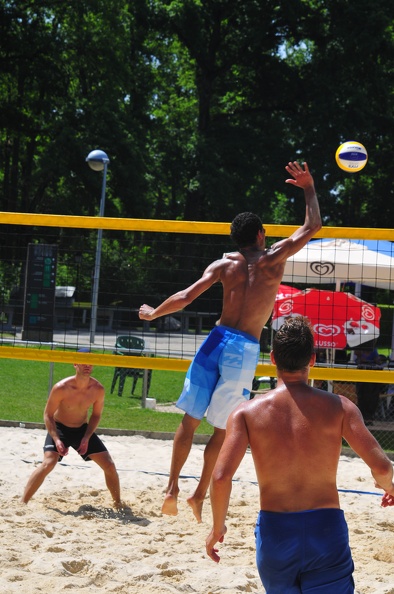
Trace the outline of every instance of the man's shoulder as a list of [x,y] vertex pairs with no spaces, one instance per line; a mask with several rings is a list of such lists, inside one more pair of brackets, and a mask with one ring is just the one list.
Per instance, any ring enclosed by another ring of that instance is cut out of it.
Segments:
[[231,252],[223,253],[223,254],[222,258],[217,261],[219,262],[225,260],[237,261],[242,259],[242,256],[239,251],[233,251],[235,252]]
[[75,376],[69,376],[58,381],[53,387],[54,390],[59,389],[63,389],[71,386],[75,380]]
[[223,254],[222,259],[217,261],[218,265],[223,267],[232,269],[241,267],[243,269],[245,265],[257,267],[264,264],[268,259],[267,257],[268,253],[268,249],[264,249],[249,254],[245,253],[243,254],[239,252],[232,252]]
[[265,403],[274,397],[274,390],[270,390],[263,393],[255,393],[254,397],[239,404],[235,410],[241,415],[250,416],[251,414],[252,418],[256,413],[256,412],[260,407],[264,408]]
[[105,389],[103,385],[100,381],[95,378],[91,377],[90,380],[90,386],[91,386],[96,389],[102,391]]

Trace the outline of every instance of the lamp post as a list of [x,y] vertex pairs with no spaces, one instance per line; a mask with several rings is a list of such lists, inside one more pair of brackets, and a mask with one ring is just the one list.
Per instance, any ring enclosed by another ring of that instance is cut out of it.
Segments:
[[82,261],[83,256],[81,252],[79,251],[75,253],[74,260],[75,263],[77,268],[75,286],[75,299],[76,301],[80,301],[79,294],[79,286],[80,272],[80,268]]
[[[98,295],[101,257],[102,235],[102,229],[98,229],[96,252],[94,273],[93,280],[92,300],[91,311],[90,336],[90,343],[94,343],[96,330],[97,321]],[[99,215],[100,217],[104,216],[105,200],[106,184],[107,168],[109,161],[107,154],[101,150],[92,150],[85,159],[87,160],[89,167],[95,171],[103,171],[103,176],[100,209]]]

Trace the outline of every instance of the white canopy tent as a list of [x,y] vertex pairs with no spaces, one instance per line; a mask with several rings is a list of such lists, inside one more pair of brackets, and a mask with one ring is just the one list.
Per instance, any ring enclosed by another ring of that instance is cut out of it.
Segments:
[[[311,241],[297,253],[289,258],[286,264],[282,282],[303,283],[313,286],[321,284],[336,284],[336,290],[340,290],[340,283],[350,281],[356,283],[356,295],[360,296],[361,285],[385,289],[394,290],[394,243],[381,240],[377,241],[338,239],[324,239]],[[394,357],[394,320],[393,327],[391,349],[391,357]]]
[[297,253],[288,259],[283,278],[283,282],[315,284],[330,283],[337,285],[341,282],[350,281],[373,287],[394,290],[394,244],[387,241],[372,242],[378,246],[378,251],[370,248],[367,241],[353,241],[346,239],[336,239],[326,240],[312,240]]

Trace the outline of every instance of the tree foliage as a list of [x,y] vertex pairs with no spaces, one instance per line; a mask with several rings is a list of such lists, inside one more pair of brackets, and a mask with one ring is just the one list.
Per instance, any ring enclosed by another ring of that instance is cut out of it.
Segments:
[[[0,0],[0,210],[11,211],[92,215],[98,213],[101,178],[86,167],[85,157],[94,147],[106,150],[111,160],[108,174],[106,216],[228,221],[240,210],[253,210],[262,216],[264,222],[298,224],[303,220],[304,206],[300,192],[285,184],[284,165],[290,160],[307,160],[315,178],[325,225],[387,226],[394,214],[391,156],[393,141],[393,21],[389,4],[380,0],[372,4],[364,0],[288,0],[281,3],[265,0],[113,0],[109,3],[102,0]],[[369,164],[360,174],[346,174],[338,168],[333,157],[337,147],[344,140],[359,140],[368,148]]]

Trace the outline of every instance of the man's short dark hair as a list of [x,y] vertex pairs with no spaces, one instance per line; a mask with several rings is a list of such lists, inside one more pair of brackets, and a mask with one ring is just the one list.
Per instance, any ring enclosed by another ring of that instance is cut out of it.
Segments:
[[257,238],[258,232],[263,230],[263,228],[261,219],[253,213],[249,212],[245,212],[237,215],[232,222],[230,235],[232,239],[239,248],[246,247],[254,244]]
[[314,339],[312,327],[308,318],[301,316],[287,318],[284,323],[274,336],[272,348],[276,366],[281,371],[298,371],[308,366],[314,351]]

